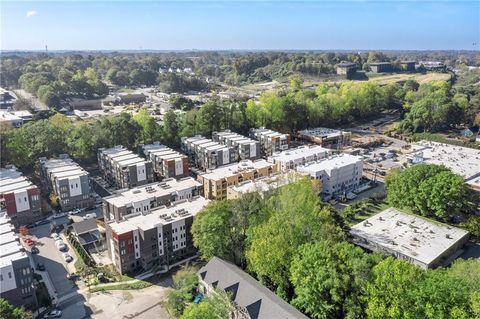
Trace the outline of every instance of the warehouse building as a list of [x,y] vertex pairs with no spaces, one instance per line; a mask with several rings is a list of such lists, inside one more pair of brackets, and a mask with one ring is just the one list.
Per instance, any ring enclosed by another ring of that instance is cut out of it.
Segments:
[[269,156],[276,152],[284,151],[288,149],[290,145],[290,135],[277,132],[262,127],[257,129],[251,129],[249,133],[250,137],[260,142],[260,145],[262,152],[265,156]]
[[344,61],[336,65],[336,71],[338,75],[343,75],[348,79],[352,78],[355,74],[357,69],[357,67],[356,63],[346,62]]
[[130,188],[147,184],[155,181],[152,161],[142,158],[120,145],[110,149],[100,148],[98,151],[98,159],[99,167],[102,172],[104,178],[118,189],[126,188]]
[[33,286],[33,280],[30,262],[24,248],[20,245],[18,237],[14,232],[14,228],[6,214],[0,212],[0,298],[3,298],[16,307],[25,307],[31,309],[35,308],[36,304],[35,297],[35,290]]
[[17,227],[21,225],[26,225],[38,221],[43,217],[41,208],[40,189],[35,185],[34,185],[17,170],[15,166],[8,166],[8,167],[0,169],[0,210],[7,214],[13,224]]
[[327,128],[321,127],[317,127],[319,128],[309,129],[298,131],[298,138],[309,142],[314,143],[323,147],[331,149],[341,149],[350,145],[351,143],[351,133],[349,132]]
[[214,140],[204,138],[203,136],[197,135],[197,136],[186,138],[187,137],[182,138],[182,150],[189,158],[190,162],[199,169],[204,171],[208,169],[212,169],[235,162],[237,156],[234,148],[223,145],[213,141]]
[[361,181],[363,170],[363,162],[362,157],[345,154],[339,154],[323,160],[297,167],[297,172],[305,173],[309,175],[313,178],[321,181],[322,185],[322,198],[328,200],[336,196],[344,196],[358,188]]
[[213,141],[217,142],[223,145],[234,148],[236,155],[236,160],[255,160],[261,158],[261,150],[259,142],[246,137],[236,133],[227,130],[222,132],[213,132],[212,137]]
[[277,318],[288,319],[305,319],[309,318],[272,292],[248,274],[233,264],[223,260],[217,257],[213,257],[209,262],[198,271],[199,281],[199,289],[200,293],[207,295],[214,292],[215,289],[221,289],[230,294],[232,300],[235,306],[230,318],[269,319]]
[[89,173],[87,172],[66,154],[61,154],[59,158],[47,159],[44,157],[39,159],[40,168],[42,180],[45,186],[57,196],[60,207],[62,211],[68,211],[77,208],[87,208],[93,206],[94,200],[91,189]]
[[165,178],[181,178],[189,176],[189,170],[188,157],[158,142],[154,142],[153,144],[141,145],[142,152],[146,158],[150,160],[153,164],[153,169],[159,180]]
[[304,165],[309,163],[318,161],[325,158],[330,154],[331,154],[331,150],[324,148],[320,146],[302,146],[297,148],[284,151],[283,152],[275,153],[271,156],[268,157],[268,161],[277,165],[277,170],[282,171],[294,170],[296,167]]
[[373,63],[370,63],[369,66],[370,68],[373,73],[382,73],[393,72],[393,67],[391,63],[389,62],[377,62]]
[[465,230],[430,220],[414,215],[404,213],[394,208],[389,208],[352,227],[350,233],[354,239],[354,243],[371,251],[379,251],[391,256],[408,261],[425,269],[441,266],[445,266],[451,263],[468,239],[469,233]]
[[159,183],[154,183],[141,186],[126,190],[121,190],[108,197],[103,197],[103,209],[105,220],[114,220],[118,222],[132,214],[148,212],[160,206],[169,205],[173,202],[185,199],[189,199],[202,194],[202,184],[190,177],[186,177],[181,179],[166,179]]
[[277,166],[264,160],[251,161],[247,160],[218,168],[197,176],[197,180],[203,185],[204,196],[209,199],[223,199],[227,198],[227,187],[237,185],[242,182],[248,180],[253,180],[265,176],[269,176],[277,171],[276,167]]
[[401,70],[407,72],[411,72],[415,71],[415,61],[401,61],[400,64]]
[[147,212],[138,212],[121,221],[111,221],[106,223],[107,246],[114,265],[120,274],[131,273],[150,270],[155,271],[166,270],[195,256],[196,252],[190,231],[194,216],[210,202],[204,198],[198,196],[189,200],[183,200],[172,203],[169,207],[162,206]]

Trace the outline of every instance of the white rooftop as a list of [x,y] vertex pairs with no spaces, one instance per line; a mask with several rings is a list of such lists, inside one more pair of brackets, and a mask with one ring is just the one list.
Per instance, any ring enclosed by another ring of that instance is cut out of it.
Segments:
[[201,174],[202,178],[213,180],[217,180],[222,178],[226,178],[228,176],[232,176],[241,172],[269,167],[271,167],[273,164],[267,162],[266,160],[261,159],[255,161],[247,160],[239,161],[241,162],[222,166],[218,168],[208,171],[207,173]]
[[37,187],[34,185],[22,175],[22,173],[18,171],[14,167],[10,168],[4,168],[0,169],[0,194],[3,194],[13,192],[22,192],[28,189],[35,188]]
[[89,174],[85,170],[70,158],[59,158],[55,159],[51,159],[47,160],[42,164],[45,169],[51,180],[57,179],[61,179],[71,177],[76,177],[83,176]]
[[173,194],[177,192],[196,187],[200,187],[201,183],[190,177],[186,177],[178,180],[172,178],[166,179],[159,183],[153,183],[137,187],[124,191],[120,191],[113,195],[104,198],[105,201],[115,206],[119,207],[146,200]]
[[137,164],[146,163],[147,161],[143,158],[122,146],[116,146],[116,147],[108,149],[101,150],[101,154],[107,158],[112,163],[121,167],[124,167]]
[[316,172],[324,171],[328,171],[339,168],[354,164],[361,163],[362,161],[362,157],[346,154],[340,154],[312,163],[297,167],[297,171],[302,172],[307,172],[310,174]]
[[12,261],[27,257],[26,256],[25,252],[20,251],[22,247],[17,239],[17,235],[15,234],[7,216],[4,214],[0,216],[0,268],[11,265]]
[[255,180],[250,180],[244,181],[234,186],[230,186],[235,192],[243,194],[257,192],[261,193],[269,191],[280,187],[297,180],[302,176],[298,174],[275,174],[270,176],[261,177]]
[[298,132],[299,134],[311,137],[333,137],[338,136],[343,134],[344,132],[340,130],[333,129],[321,127],[317,127],[317,128],[303,130]]
[[302,146],[297,148],[275,153],[269,157],[269,161],[274,162],[287,162],[309,157],[320,154],[324,157],[331,153],[331,150],[324,148],[320,146],[312,146],[310,147],[306,146]]
[[389,208],[352,227],[350,231],[351,234],[366,239],[391,251],[397,252],[428,265],[436,259],[457,242],[469,233],[462,229],[450,226],[416,216],[404,213],[394,208]]
[[423,153],[424,162],[431,164],[444,165],[455,173],[465,178],[467,181],[472,178],[480,175],[480,150],[464,147],[440,143],[422,140],[422,141],[412,144],[412,150],[410,154],[412,156],[417,154]]
[[109,225],[115,233],[120,234],[138,229],[148,230],[151,229],[157,225],[165,225],[185,218],[190,216],[194,216],[206,206],[210,201],[202,197],[198,196],[188,201],[184,200],[175,202],[169,207],[162,206],[157,208],[146,214],[140,214],[130,217],[126,216],[126,219],[119,222],[114,221],[109,223]]

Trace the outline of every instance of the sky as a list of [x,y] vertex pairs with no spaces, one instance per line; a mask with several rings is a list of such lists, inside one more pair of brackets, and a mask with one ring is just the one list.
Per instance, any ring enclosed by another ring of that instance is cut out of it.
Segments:
[[105,1],[78,0],[43,1],[0,0],[1,26],[0,49],[5,50],[44,50],[47,44],[49,50],[288,50],[429,50],[452,49],[480,50],[480,0],[463,1],[445,0],[430,1],[424,0],[405,0],[401,1],[385,0],[339,0],[335,1],[315,0],[297,1],[293,0],[205,1],[164,1],[160,0],[140,1],[113,0]]

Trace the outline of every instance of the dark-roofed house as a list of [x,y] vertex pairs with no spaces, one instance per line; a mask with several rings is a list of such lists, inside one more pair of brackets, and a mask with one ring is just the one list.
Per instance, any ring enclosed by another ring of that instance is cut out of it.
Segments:
[[389,62],[373,62],[375,63],[370,63],[369,65],[373,73],[377,73],[392,72],[393,70],[392,64]]
[[86,250],[90,252],[94,252],[99,251],[104,249],[101,235],[99,230],[97,226],[96,219],[90,219],[78,222],[72,224],[73,232],[78,241]]
[[214,257],[203,267],[198,271],[200,286],[200,291],[206,294],[210,293],[215,289],[222,289],[229,293],[236,306],[235,314],[231,317],[242,319],[292,319],[297,318],[306,319],[308,318],[299,311],[265,287],[241,269],[230,263],[219,258]]
[[338,75],[345,75],[347,79],[352,77],[356,72],[357,67],[356,63],[346,62],[347,61],[342,61],[342,62],[336,65],[336,70]]

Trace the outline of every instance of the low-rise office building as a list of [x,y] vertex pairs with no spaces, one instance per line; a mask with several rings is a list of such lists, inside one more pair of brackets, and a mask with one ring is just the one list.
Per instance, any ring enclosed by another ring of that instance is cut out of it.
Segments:
[[462,229],[454,227],[414,215],[404,213],[394,208],[389,208],[351,227],[350,233],[354,239],[354,243],[367,249],[373,251],[379,251],[391,256],[408,261],[425,269],[449,265],[454,258],[456,253],[467,241],[469,236],[468,232]]
[[113,184],[117,189],[130,188],[143,185],[154,182],[155,181],[152,161],[141,158],[141,157],[120,145],[109,149],[102,148],[98,150],[98,159],[99,167],[103,174],[103,176],[108,182]]
[[77,208],[87,208],[93,206],[94,202],[94,198],[91,189],[89,173],[76,163],[66,154],[61,154],[59,158],[47,159],[44,157],[39,159],[40,168],[42,180],[49,190],[54,193],[58,197],[58,201],[62,211],[68,211]]
[[335,149],[341,149],[350,145],[351,143],[351,133],[349,132],[334,129],[319,127],[312,129],[308,129],[299,131],[297,135],[299,139],[302,139],[316,144],[326,148]]
[[260,144],[261,149],[264,155],[268,156],[274,154],[272,153],[283,151],[288,149],[290,145],[290,135],[277,132],[262,127],[257,129],[251,129],[249,134],[251,138],[258,140]]
[[304,165],[308,163],[315,162],[325,158],[330,154],[331,154],[331,150],[324,148],[320,146],[302,146],[297,148],[284,151],[283,152],[275,153],[271,156],[268,157],[268,161],[277,165],[277,169],[280,171],[284,171],[293,170],[298,166]]
[[202,194],[202,184],[190,177],[186,177],[181,179],[166,179],[159,183],[153,183],[127,190],[121,190],[110,196],[103,198],[103,209],[105,220],[114,220],[118,222],[130,215],[141,212],[143,213],[148,212],[160,206],[169,205],[173,202],[185,199],[190,199]]
[[261,177],[254,180],[249,180],[241,182],[237,185],[229,186],[227,189],[227,199],[236,199],[240,198],[246,194],[253,193],[258,193],[263,197],[264,195],[292,182],[298,181],[301,178],[305,176],[296,172],[292,172],[287,174],[283,173],[275,173],[269,176]]
[[400,66],[402,70],[402,71],[409,72],[415,71],[415,66],[416,62],[414,61],[402,61],[400,62]]
[[232,300],[235,306],[230,318],[243,319],[274,319],[272,318],[304,319],[308,318],[299,311],[271,291],[245,272],[233,264],[223,260],[217,257],[213,257],[209,262],[198,271],[199,283],[199,292],[205,295],[215,293],[215,289],[220,289],[230,294]]
[[159,179],[166,178],[181,178],[189,176],[189,168],[188,157],[158,142],[154,142],[153,144],[143,145],[141,146],[143,155],[152,162],[154,171]]
[[356,63],[346,62],[344,61],[336,65],[336,71],[338,75],[343,75],[348,79],[352,78],[355,74],[357,69],[357,67]]
[[223,145],[234,148],[237,156],[237,160],[255,160],[261,158],[261,150],[259,141],[254,140],[233,132],[227,130],[222,132],[213,132],[212,137],[213,141],[217,142]]
[[363,171],[363,162],[362,157],[345,154],[339,154],[323,160],[297,167],[297,171],[310,175],[311,177],[321,181],[322,185],[322,197],[325,199],[329,199],[335,196],[343,196],[356,189],[360,184]]
[[25,110],[21,111],[3,110],[0,109],[0,125],[3,127],[10,127],[17,128],[22,126],[33,119],[33,116],[31,112]]
[[265,176],[269,176],[277,171],[276,165],[263,160],[252,161],[246,160],[238,163],[225,166],[212,170],[211,171],[197,176],[197,180],[203,185],[204,196],[209,199],[222,199],[227,198],[227,187],[237,185],[242,182],[248,180],[253,180]]
[[16,227],[32,223],[38,221],[43,217],[41,207],[40,189],[26,178],[13,166],[8,166],[8,167],[0,169],[0,211],[6,213]]
[[107,245],[112,261],[119,273],[123,274],[149,270],[167,270],[172,266],[177,265],[183,261],[196,255],[190,230],[195,215],[209,203],[205,198],[198,196],[188,200],[176,201],[169,207],[162,206],[147,212],[139,212],[119,221],[111,221],[106,223],[106,229]]
[[35,290],[33,286],[33,276],[30,261],[24,249],[20,244],[17,236],[14,232],[14,227],[10,223],[8,216],[0,213],[0,298],[3,298],[16,307],[24,307],[32,309],[36,307]]
[[187,138],[182,138],[182,151],[187,154],[191,163],[198,168],[202,170],[212,169],[235,162],[237,156],[234,148],[223,145],[210,139],[207,139],[202,136],[199,135]]

